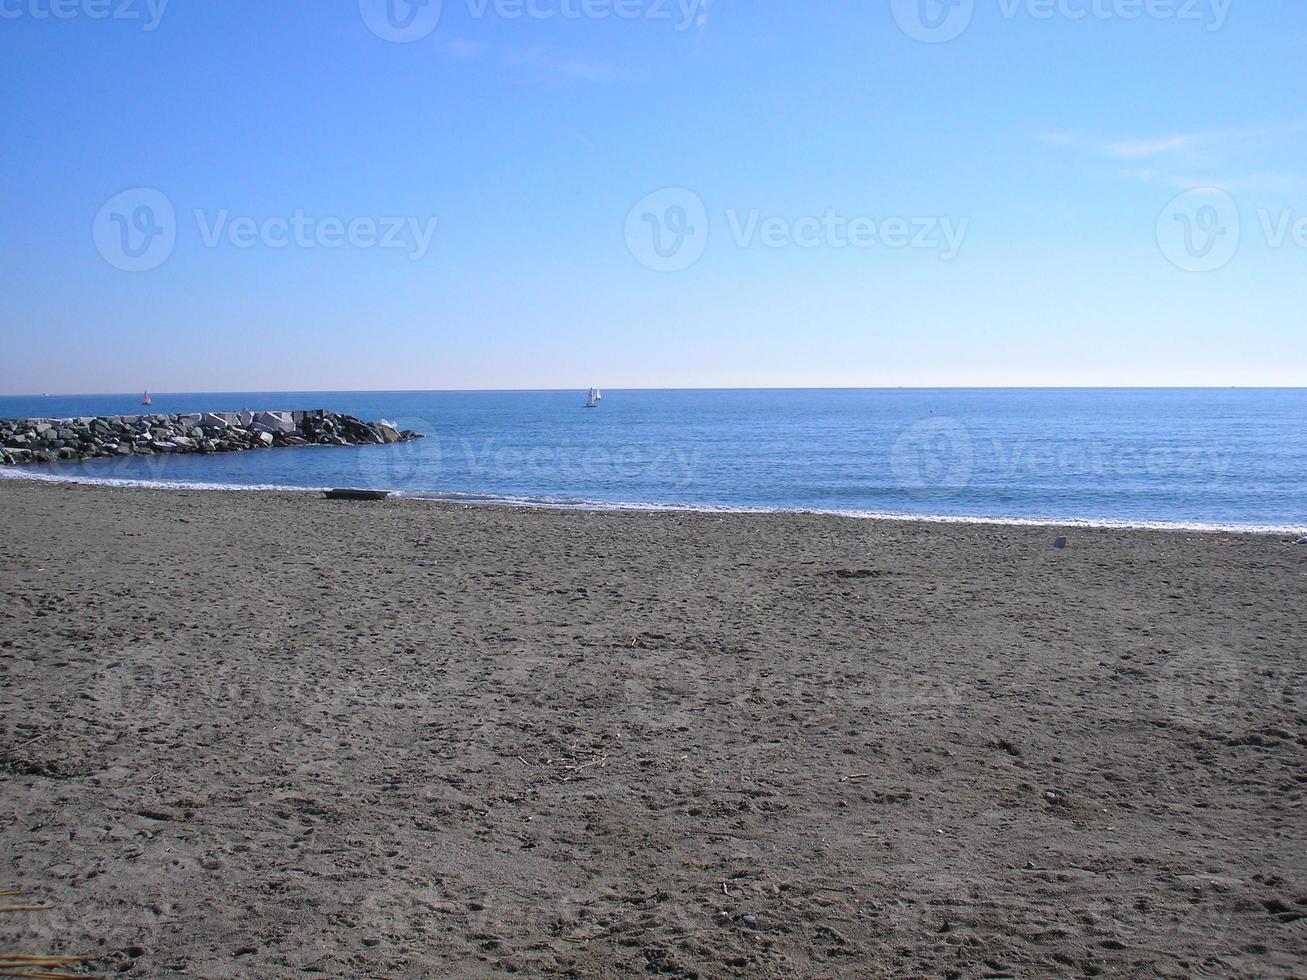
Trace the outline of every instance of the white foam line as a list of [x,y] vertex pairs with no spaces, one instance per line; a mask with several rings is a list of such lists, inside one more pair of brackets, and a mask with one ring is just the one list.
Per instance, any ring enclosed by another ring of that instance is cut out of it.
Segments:
[[[1307,525],[1242,524],[1221,522],[1157,521],[1103,518],[1071,518],[922,514],[854,509],[687,504],[628,501],[597,501],[523,497],[461,491],[390,491],[395,497],[474,506],[621,512],[741,514],[809,514],[866,520],[971,525],[1034,527],[1078,527],[1092,529],[1145,530],[1268,535],[1298,535],[1307,533]],[[170,481],[99,478],[26,471],[16,467],[0,468],[0,479],[29,480],[53,483],[72,483],[112,487],[210,491],[272,491],[318,493],[332,488],[263,484],[220,484],[185,481]]]
[[631,512],[745,514],[808,514],[866,520],[972,525],[1147,530],[1256,534],[1260,535],[1303,534],[1307,529],[1286,525],[1246,524],[1211,522],[1129,520],[1105,518],[1049,518],[924,514],[848,509],[628,502],[566,501],[556,499],[498,496],[491,494],[415,492],[396,492],[397,496],[473,506],[500,506],[563,510],[582,510],[598,512]]
[[60,483],[127,488],[214,491],[245,491],[249,490],[266,491],[318,492],[331,488],[277,485],[273,484],[223,484],[186,481],[150,480],[137,480],[117,478],[93,477],[24,471],[18,468],[8,467],[0,469],[0,480],[26,480],[49,483]]

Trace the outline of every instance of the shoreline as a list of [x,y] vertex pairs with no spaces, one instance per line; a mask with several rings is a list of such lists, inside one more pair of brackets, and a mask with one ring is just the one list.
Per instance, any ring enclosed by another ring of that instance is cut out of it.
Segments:
[[[1267,537],[1307,535],[1307,519],[1300,525],[1269,525],[1190,521],[1153,521],[1106,518],[990,516],[904,513],[800,507],[757,507],[703,504],[677,504],[630,501],[614,502],[518,497],[468,491],[425,491],[387,490],[393,499],[422,501],[456,506],[602,513],[810,515],[864,521],[932,525],[1055,528],[1074,530],[1111,530],[1198,534],[1235,534]],[[148,490],[249,493],[321,493],[334,487],[263,484],[214,484],[188,481],[140,480],[70,476],[0,467],[0,485],[8,481]]]

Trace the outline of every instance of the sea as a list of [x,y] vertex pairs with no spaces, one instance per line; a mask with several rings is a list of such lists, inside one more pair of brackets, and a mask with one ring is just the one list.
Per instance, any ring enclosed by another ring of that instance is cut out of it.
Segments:
[[826,512],[867,517],[1225,529],[1287,533],[1307,531],[1307,389],[919,389],[605,390],[597,408],[585,408],[586,389],[539,391],[155,393],[151,409],[142,409],[140,395],[0,397],[0,417],[66,417],[183,412],[325,408],[416,430],[425,439],[386,447],[310,447],[209,455],[132,457],[4,468],[0,476],[185,487],[372,488],[449,501],[554,507]]

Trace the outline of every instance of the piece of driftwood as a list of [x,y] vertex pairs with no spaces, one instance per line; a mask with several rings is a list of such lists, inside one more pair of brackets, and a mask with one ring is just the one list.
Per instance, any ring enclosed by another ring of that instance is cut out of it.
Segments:
[[327,499],[346,500],[366,500],[370,501],[386,499],[390,495],[390,491],[349,488],[338,488],[324,491],[324,495]]

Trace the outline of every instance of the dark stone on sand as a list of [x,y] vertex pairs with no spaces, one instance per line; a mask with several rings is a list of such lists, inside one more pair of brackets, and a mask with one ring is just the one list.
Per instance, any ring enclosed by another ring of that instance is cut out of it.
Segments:
[[324,498],[337,500],[383,500],[389,496],[390,491],[352,488],[338,488],[324,491]]

